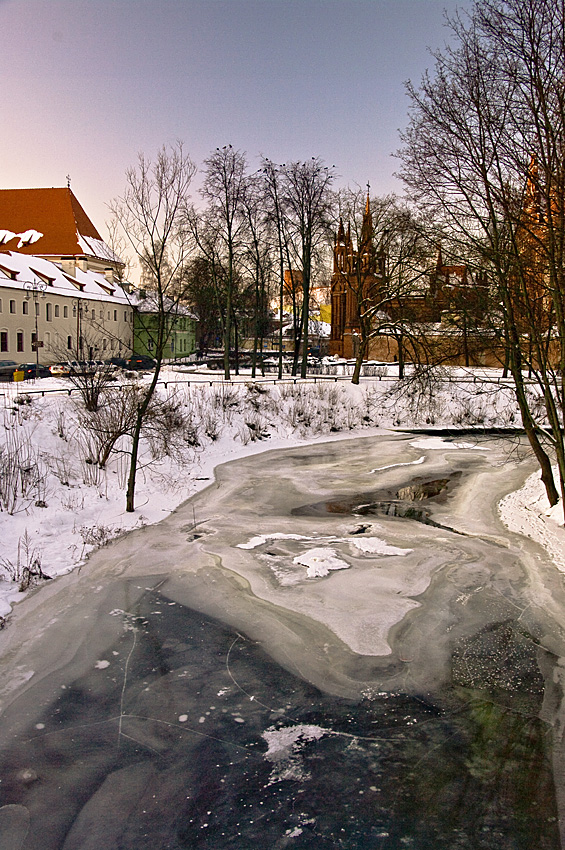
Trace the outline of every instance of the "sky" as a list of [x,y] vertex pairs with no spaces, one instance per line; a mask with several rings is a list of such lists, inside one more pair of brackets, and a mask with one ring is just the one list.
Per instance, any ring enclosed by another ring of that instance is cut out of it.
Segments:
[[[69,175],[71,188],[105,239],[109,202],[124,191],[126,168],[135,165],[140,151],[152,158],[160,147],[181,140],[199,169],[212,150],[227,144],[246,152],[253,170],[261,153],[277,163],[318,157],[337,170],[339,185],[371,185],[372,195],[402,190],[394,174],[399,165],[392,155],[399,148],[398,130],[406,125],[408,102],[403,85],[407,79],[417,82],[434,61],[428,49],[442,47],[448,37],[443,13],[470,6],[469,0],[113,0],[0,0],[0,30],[4,37],[0,59],[4,117],[0,137],[0,188],[65,186]],[[198,177],[194,182],[194,200],[198,200]]]

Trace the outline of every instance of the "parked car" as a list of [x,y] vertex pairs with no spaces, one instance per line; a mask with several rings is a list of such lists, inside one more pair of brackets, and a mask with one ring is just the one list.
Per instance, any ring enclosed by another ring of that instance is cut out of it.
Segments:
[[133,370],[150,370],[155,368],[157,364],[153,358],[145,355],[134,355],[126,360],[126,368]]
[[72,375],[76,375],[85,374],[87,370],[87,365],[86,361],[71,360],[66,363],[69,369],[69,373]]
[[4,360],[0,362],[0,381],[8,382],[13,380],[13,373],[17,366],[17,362],[10,360]]
[[49,367],[50,371],[53,376],[68,376],[70,373],[70,366],[66,363],[59,363],[57,364],[53,364]]
[[104,363],[110,366],[114,366],[114,367],[123,369],[127,368],[127,362],[125,358],[117,357],[112,357],[105,360]]
[[98,361],[74,360],[67,362],[71,375],[80,375],[93,374],[97,371],[98,365]]
[[27,363],[23,364],[20,364],[15,367],[14,371],[24,371],[24,380],[39,378],[50,377],[51,373],[48,367],[40,364],[32,363]]

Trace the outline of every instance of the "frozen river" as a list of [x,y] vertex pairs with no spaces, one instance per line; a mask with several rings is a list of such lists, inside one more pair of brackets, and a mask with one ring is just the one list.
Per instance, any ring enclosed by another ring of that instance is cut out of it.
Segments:
[[279,848],[367,850],[521,850],[561,848],[560,823],[565,823],[565,749],[562,739],[565,662],[565,591],[562,577],[536,543],[507,531],[498,517],[497,501],[520,484],[535,467],[518,445],[500,437],[453,441],[405,433],[269,452],[219,467],[211,485],[158,525],[135,532],[93,555],[83,569],[49,583],[21,603],[0,638],[0,850],[275,850]]

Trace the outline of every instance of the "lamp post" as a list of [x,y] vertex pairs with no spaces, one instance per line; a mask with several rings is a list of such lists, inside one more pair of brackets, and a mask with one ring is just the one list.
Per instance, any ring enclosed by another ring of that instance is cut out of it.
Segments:
[[77,361],[81,359],[82,345],[82,321],[83,311],[86,316],[89,309],[87,303],[84,305],[81,299],[76,298],[72,299],[73,307],[73,317],[76,317],[77,322],[76,343],[76,357]]
[[23,281],[23,287],[26,291],[25,299],[29,302],[33,296],[34,309],[35,329],[34,339],[32,341],[32,348],[36,353],[36,366],[39,367],[39,348],[43,346],[43,342],[39,340],[38,333],[38,324],[39,302],[40,292],[43,299],[45,296],[46,282],[34,278],[32,281]]

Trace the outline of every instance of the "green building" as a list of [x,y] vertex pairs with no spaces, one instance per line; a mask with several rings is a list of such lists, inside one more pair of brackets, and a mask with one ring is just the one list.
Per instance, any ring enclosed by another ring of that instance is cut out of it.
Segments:
[[[197,350],[197,321],[188,308],[168,300],[165,302],[166,316],[167,341],[163,353],[163,361],[184,359]],[[134,310],[133,349],[135,354],[155,357],[159,314],[155,299],[151,294],[140,290],[137,294],[132,294],[131,298]]]

